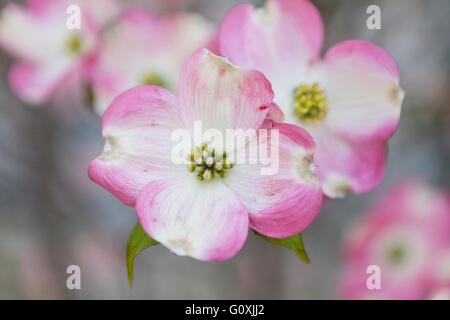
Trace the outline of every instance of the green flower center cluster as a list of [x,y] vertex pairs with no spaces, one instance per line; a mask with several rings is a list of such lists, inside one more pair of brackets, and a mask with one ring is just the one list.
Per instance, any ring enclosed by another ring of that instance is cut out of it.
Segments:
[[66,40],[65,45],[65,51],[71,54],[75,54],[81,51],[82,47],[82,40],[80,36],[78,35],[72,35]]
[[396,246],[392,248],[391,248],[388,254],[390,262],[395,265],[399,264],[404,261],[406,254],[405,249],[400,246]]
[[234,167],[234,163],[230,162],[227,158],[226,152],[221,153],[217,152],[213,149],[208,148],[207,144],[204,144],[200,147],[194,147],[191,152],[191,153],[187,155],[186,159],[190,162],[187,167],[188,171],[196,174],[197,179],[204,181],[209,181],[215,178],[225,178],[228,174],[226,170],[228,170]]
[[141,83],[144,85],[153,85],[162,87],[166,88],[166,84],[164,80],[161,76],[156,73],[152,72],[146,72],[142,78]]
[[304,122],[309,122],[316,123],[325,118],[327,112],[329,108],[327,100],[325,95],[323,91],[319,89],[318,83],[315,83],[311,86],[302,84],[294,90],[294,109],[297,116]]

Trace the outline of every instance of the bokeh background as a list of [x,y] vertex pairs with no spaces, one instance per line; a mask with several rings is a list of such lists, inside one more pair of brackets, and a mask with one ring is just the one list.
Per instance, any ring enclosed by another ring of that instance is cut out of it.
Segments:
[[[436,187],[448,188],[450,183],[450,141],[449,24],[450,4],[449,0],[397,0],[393,1],[321,0],[314,2],[321,12],[325,26],[324,51],[333,44],[348,39],[364,39],[383,47],[393,56],[399,65],[401,84],[406,93],[399,129],[389,143],[389,157],[385,179],[376,190],[361,196],[350,196],[342,200],[326,201],[318,217],[304,233],[304,239],[312,264],[304,265],[291,251],[273,246],[250,234],[246,245],[233,259],[218,263],[204,263],[185,257],[177,257],[162,246],[153,247],[137,257],[135,265],[135,283],[132,289],[128,288],[125,259],[125,251],[128,234],[137,221],[135,213],[106,191],[89,180],[87,176],[88,165],[103,148],[99,116],[82,107],[61,114],[50,108],[33,108],[20,102],[9,89],[6,74],[13,60],[1,53],[0,64],[0,299],[24,298],[95,299],[123,298],[180,299],[337,299],[337,287],[340,270],[341,242],[352,223],[378,194],[399,179],[407,177],[419,177]],[[218,24],[231,7],[241,2],[236,0],[142,0],[125,2],[129,5],[136,3],[145,4],[156,14],[185,10],[198,12]],[[366,26],[366,9],[371,3],[381,6],[382,30],[368,30]],[[66,290],[66,267],[72,263],[81,267],[81,290]],[[263,1],[250,1],[261,7]],[[0,1],[1,8],[11,1]]]

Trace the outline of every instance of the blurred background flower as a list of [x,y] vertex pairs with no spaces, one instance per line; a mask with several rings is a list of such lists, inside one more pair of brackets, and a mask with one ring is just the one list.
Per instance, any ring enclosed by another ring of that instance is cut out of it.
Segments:
[[[340,279],[343,298],[360,299],[370,298],[387,299],[423,299],[429,297],[432,292],[450,283],[450,265],[446,258],[450,253],[450,194],[444,191],[436,190],[417,180],[407,179],[388,189],[360,219],[359,223],[349,227],[343,250],[343,275]],[[367,285],[367,266],[375,265],[379,267],[381,284],[379,289],[369,289]]]
[[[313,0],[322,15],[325,26],[325,42],[322,54],[334,44],[346,39],[360,39],[370,41],[387,50],[398,63],[402,87],[406,92],[399,128],[391,140],[385,178],[379,187],[368,194],[327,201],[316,219],[304,233],[304,239],[312,264],[302,264],[292,252],[269,244],[251,235],[243,249],[231,260],[219,263],[202,263],[189,258],[176,257],[160,246],[153,247],[136,258],[134,288],[129,290],[126,273],[125,248],[128,234],[137,220],[133,210],[124,206],[106,191],[88,180],[87,167],[103,147],[100,118],[74,99],[70,90],[54,102],[55,108],[31,108],[15,95],[8,83],[7,75],[16,60],[4,51],[0,56],[0,145],[0,298],[255,298],[329,299],[340,297],[343,269],[337,268],[341,263],[340,244],[346,235],[351,234],[355,219],[365,217],[363,209],[397,180],[416,176],[438,189],[449,188],[450,164],[449,51],[447,14],[450,9],[448,0],[427,1],[423,0],[373,1]],[[218,26],[228,10],[242,1],[231,0],[131,0],[119,1],[125,8],[138,5],[149,9],[157,18],[181,11],[196,12]],[[381,7],[382,30],[368,30],[366,26],[366,9],[372,3]],[[66,290],[66,267],[73,264],[81,266],[81,290]],[[435,257],[437,274],[445,278],[449,271],[449,256]],[[448,283],[424,293],[426,298],[448,297]],[[80,109],[75,113],[65,114],[64,122],[54,116],[54,110],[72,110],[71,105]],[[25,2],[0,0],[1,8]],[[404,239],[417,236],[405,231]],[[106,9],[99,12],[114,12],[112,5]],[[250,1],[257,6],[263,5],[264,1]],[[359,277],[356,271],[352,281]]]
[[126,11],[122,14],[111,28],[107,29],[100,44],[100,53],[93,64],[90,74],[91,74],[96,113],[101,115],[117,95],[129,89],[139,85],[155,85],[164,87],[175,93],[177,92],[179,74],[184,63],[198,48],[207,47],[215,51],[216,28],[213,24],[208,22],[198,14],[188,13],[175,13],[161,18],[153,17],[148,10],[134,8]]
[[[8,77],[11,88],[23,101],[33,105],[41,105],[48,102],[65,91],[83,93],[79,88],[83,86],[87,74],[87,66],[95,53],[98,37],[102,28],[117,12],[117,3],[113,0],[85,1],[30,0],[25,4],[9,3],[1,10],[0,41],[0,46],[19,60],[10,69]],[[76,15],[78,11],[71,11],[69,7],[72,4],[78,4],[80,9],[78,21],[79,27],[76,27],[76,19],[70,23],[74,25],[69,28],[68,16],[67,12]],[[83,104],[83,100],[80,96],[75,103]],[[73,99],[77,95],[71,95]]]

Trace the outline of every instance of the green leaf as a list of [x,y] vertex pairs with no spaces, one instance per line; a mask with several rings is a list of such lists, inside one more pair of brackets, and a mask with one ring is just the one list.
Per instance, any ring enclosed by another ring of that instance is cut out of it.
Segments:
[[269,242],[276,245],[282,246],[291,250],[295,251],[299,259],[305,263],[309,264],[310,260],[305,249],[302,237],[300,233],[289,237],[278,239],[280,238],[271,238],[261,234],[254,230],[253,231],[256,235]]
[[147,234],[141,227],[140,223],[137,223],[132,230],[129,236],[127,245],[126,256],[128,276],[129,283],[130,287],[132,286],[134,271],[134,262],[135,258],[139,253],[147,248],[158,244],[158,242],[153,239],[149,236]]

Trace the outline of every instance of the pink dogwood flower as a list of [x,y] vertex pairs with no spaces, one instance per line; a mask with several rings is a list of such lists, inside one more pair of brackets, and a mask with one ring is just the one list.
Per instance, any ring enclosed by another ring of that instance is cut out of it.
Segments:
[[[84,78],[88,63],[95,49],[98,34],[102,25],[117,11],[117,4],[115,0],[98,0],[94,1],[84,0],[71,1],[67,0],[29,0],[25,6],[10,3],[2,10],[0,18],[0,45],[13,56],[19,60],[12,68],[9,73],[9,82],[14,92],[23,100],[28,103],[37,105],[45,103],[62,88],[75,85]],[[78,5],[80,9],[80,29],[69,29],[67,25],[70,15],[67,11],[70,5]]]
[[100,53],[92,69],[91,75],[96,103],[95,108],[98,114],[102,114],[116,96],[126,90],[139,85],[156,85],[165,87],[171,91],[176,93],[178,82],[179,74],[184,63],[193,53],[196,49],[206,47],[212,48],[217,43],[215,26],[196,14],[178,13],[160,18],[155,18],[145,11],[138,9],[130,9],[123,13],[114,26],[105,32],[102,42]]
[[[105,111],[102,121],[103,135],[106,141],[103,153],[90,164],[89,177],[112,193],[127,205],[134,206],[143,229],[152,237],[179,255],[186,255],[205,261],[223,260],[234,256],[244,244],[250,227],[267,236],[281,238],[295,234],[306,228],[316,216],[321,206],[322,196],[320,185],[313,171],[313,156],[315,144],[311,136],[304,130],[296,126],[266,119],[273,99],[273,92],[269,82],[260,72],[235,66],[225,59],[215,55],[206,49],[200,49],[185,63],[180,76],[178,98],[166,89],[155,86],[139,86],[120,94]],[[173,163],[171,153],[176,144],[171,138],[173,132],[181,127],[195,135],[194,125],[199,120],[205,130],[216,129],[222,132],[227,129],[240,129],[244,130],[264,128],[268,130],[266,137],[258,137],[258,147],[265,142],[272,145],[272,140],[268,137],[276,128],[279,135],[278,142],[273,142],[279,149],[279,169],[275,175],[261,175],[262,164],[238,163],[229,162],[227,156],[239,151],[225,148],[224,152],[211,149],[211,145],[196,145],[192,154],[186,153],[192,161],[189,165]]]
[[[418,180],[406,180],[389,189],[369,211],[367,215],[351,230],[344,244],[343,250],[344,256],[343,276],[341,280],[341,293],[343,298],[354,299],[426,299],[433,291],[450,284],[450,198],[448,193],[433,189]],[[376,265],[380,267],[380,289],[368,289],[367,280],[370,275],[365,272],[369,265]]]
[[323,59],[319,59],[323,38],[323,24],[319,13],[312,3],[305,0],[268,0],[264,8],[255,9],[249,4],[239,5],[231,10],[224,19],[219,36],[221,54],[229,58],[232,63],[253,68],[262,72],[272,82],[275,94],[275,101],[283,110],[286,122],[296,124],[306,129],[313,137],[317,143],[316,160],[318,167],[317,174],[326,196],[333,198],[342,197],[348,193],[361,193],[368,192],[379,184],[384,175],[386,158],[385,142],[392,136],[397,126],[404,94],[399,85],[399,73],[395,62],[390,55],[380,48],[368,42],[357,40],[344,41],[330,48]]

